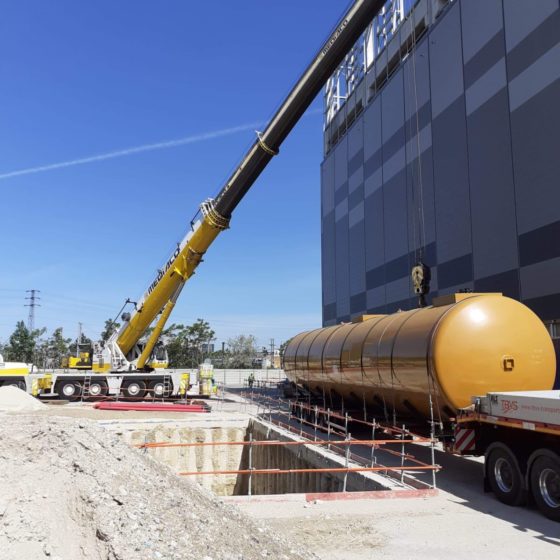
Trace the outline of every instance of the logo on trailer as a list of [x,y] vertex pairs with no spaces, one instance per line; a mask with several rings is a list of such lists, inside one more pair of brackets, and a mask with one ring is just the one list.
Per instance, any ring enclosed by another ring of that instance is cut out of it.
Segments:
[[511,411],[517,411],[518,409],[518,405],[517,401],[513,401],[502,399],[501,404],[502,413],[506,414],[507,413]]

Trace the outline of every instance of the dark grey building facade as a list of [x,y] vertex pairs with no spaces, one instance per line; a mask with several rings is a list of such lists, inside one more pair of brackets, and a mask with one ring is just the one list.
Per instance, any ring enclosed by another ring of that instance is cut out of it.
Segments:
[[[431,297],[461,290],[498,291],[525,302],[554,330],[560,317],[560,0],[455,0],[451,2],[425,1],[417,4],[376,57],[325,123],[325,156],[322,166],[322,270],[324,326],[335,324],[365,313],[387,313],[417,307],[409,273],[419,258],[432,268]],[[411,32],[417,47],[409,48]]]

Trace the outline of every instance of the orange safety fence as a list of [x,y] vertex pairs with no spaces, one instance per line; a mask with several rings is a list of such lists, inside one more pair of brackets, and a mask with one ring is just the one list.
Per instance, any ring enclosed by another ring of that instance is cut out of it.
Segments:
[[[410,443],[418,443],[420,440],[355,440],[352,439],[348,440],[342,440],[294,441],[266,440],[240,441],[214,442],[188,442],[184,443],[162,442],[153,442],[134,445],[135,447],[142,448],[175,447],[190,447],[213,446],[245,445],[256,446],[287,446],[310,445],[328,446],[329,445],[380,445]],[[424,438],[419,442],[430,442],[431,440]]]
[[251,469],[229,470],[201,471],[188,471],[176,473],[181,476],[198,475],[223,475],[246,474],[252,475],[255,474],[290,474],[313,473],[331,473],[336,472],[340,473],[361,472],[399,471],[418,471],[439,470],[439,466],[434,466],[426,465],[424,466],[390,466],[362,467],[343,467],[299,469]]

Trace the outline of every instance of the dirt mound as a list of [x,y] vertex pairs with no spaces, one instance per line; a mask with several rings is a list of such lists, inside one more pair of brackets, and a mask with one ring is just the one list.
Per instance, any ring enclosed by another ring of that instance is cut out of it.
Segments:
[[30,412],[40,410],[46,408],[46,405],[40,402],[34,397],[22,390],[14,386],[5,386],[0,388],[0,411]]
[[140,451],[130,448],[118,438],[92,422],[65,418],[25,415],[6,415],[0,426],[0,546],[2,560],[34,560],[45,558],[52,560],[140,560],[146,559],[183,560],[254,560],[267,558],[277,560],[309,560],[315,557],[267,528],[260,526],[233,507],[226,505],[194,483],[181,479]]

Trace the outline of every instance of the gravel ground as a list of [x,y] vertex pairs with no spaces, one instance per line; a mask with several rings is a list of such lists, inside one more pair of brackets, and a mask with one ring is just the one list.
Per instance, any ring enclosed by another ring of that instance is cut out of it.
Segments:
[[0,415],[0,557],[4,560],[142,560],[146,559],[183,560],[254,560],[267,558],[277,560],[309,560],[315,558],[302,544],[281,538],[278,533],[252,520],[233,506],[227,505],[195,484],[177,477],[166,467],[157,463],[141,452],[127,446],[121,439],[89,420],[46,416],[36,412]]
[[470,560],[481,558],[496,560],[525,559],[554,560],[560,559],[560,524],[547,519],[536,510],[525,507],[513,508],[500,503],[492,495],[483,493],[478,464],[463,459],[440,474],[441,485],[446,487],[437,496],[425,498],[356,500],[306,503],[302,500],[279,502],[238,501],[239,508],[258,519],[265,521],[280,532],[303,543],[323,560]]

